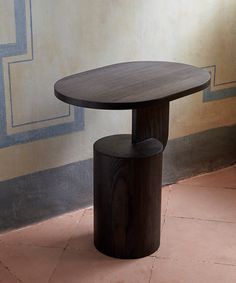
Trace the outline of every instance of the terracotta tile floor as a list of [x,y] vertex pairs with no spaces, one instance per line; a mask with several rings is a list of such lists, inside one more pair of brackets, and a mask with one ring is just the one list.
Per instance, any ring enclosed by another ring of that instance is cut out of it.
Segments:
[[236,165],[216,172],[196,177],[182,181],[177,184],[163,188],[162,225],[162,233],[161,248],[154,255],[138,260],[118,260],[103,255],[96,251],[93,245],[93,229],[92,224],[93,212],[91,208],[81,210],[28,227],[0,235],[0,283],[109,283],[219,283],[236,283]]

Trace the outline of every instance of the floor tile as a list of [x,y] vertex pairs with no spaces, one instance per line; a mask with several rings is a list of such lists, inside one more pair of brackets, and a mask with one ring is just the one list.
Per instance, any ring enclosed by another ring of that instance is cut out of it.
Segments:
[[147,257],[143,259],[135,260],[120,260],[111,258],[103,255],[96,251],[83,251],[73,250],[67,249],[62,257],[61,261],[58,265],[54,274],[51,279],[50,283],[112,283],[148,283],[150,276],[152,264],[154,259],[150,257]]
[[188,184],[200,186],[220,187],[232,188],[236,188],[236,166],[231,166],[233,167],[224,168],[224,169],[213,172],[195,177],[184,180],[179,183],[181,184]]
[[17,278],[7,269],[9,268],[7,268],[0,263],[0,283],[19,283],[19,279],[18,281]]
[[91,209],[86,209],[81,219],[73,231],[71,238],[68,245],[68,248],[72,249],[87,250],[92,250],[94,249],[93,238],[93,208],[89,208]]
[[156,256],[160,257],[176,259],[182,259],[186,260],[191,259],[195,260],[208,261],[216,263],[232,264],[236,265],[236,223],[228,223],[213,221],[206,221],[171,217],[167,217],[162,233],[161,240],[161,246],[159,250],[156,254]]
[[[80,221],[77,225],[76,227],[73,231],[67,247],[70,249],[85,250],[94,250],[94,243],[93,216],[93,208],[86,210]],[[163,227],[165,215],[164,217],[164,213],[161,217],[161,227]]]
[[83,209],[75,212],[51,219],[28,227],[0,235],[0,240],[4,242],[9,245],[11,244],[15,245],[16,244],[24,244],[40,246],[53,247],[64,247],[68,241],[71,236],[73,230],[83,214]]
[[189,185],[185,185],[180,185],[174,185],[173,184],[167,212],[167,216],[173,216],[195,218],[224,221],[236,222],[236,190],[232,189],[205,187],[198,187]]
[[[56,248],[46,248],[31,246],[18,245],[12,246],[13,245],[8,246],[8,245],[2,243],[0,246],[0,261],[3,262],[20,281],[18,282],[29,283],[47,283],[51,275],[57,264],[62,253],[62,249]],[[3,283],[8,283],[7,281]]]
[[176,185],[164,187],[162,191],[162,225],[161,246],[159,250],[151,256],[137,260],[121,260],[108,257],[98,252],[93,245],[93,207],[77,211],[34,225],[0,235],[0,283],[81,283],[134,283],[200,283],[231,283],[236,282],[236,178],[235,167],[229,168],[183,181]]
[[236,266],[222,265],[216,264],[195,262],[187,260],[185,261],[175,261],[168,259],[157,259],[155,262],[150,283],[212,283],[236,283]]

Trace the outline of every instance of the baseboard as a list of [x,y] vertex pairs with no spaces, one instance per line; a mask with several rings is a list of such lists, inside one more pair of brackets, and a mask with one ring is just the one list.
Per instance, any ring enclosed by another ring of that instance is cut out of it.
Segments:
[[236,125],[224,127],[213,129],[183,137],[171,140],[168,143],[164,155],[163,184],[169,184],[188,177],[195,176],[202,173],[209,172],[232,165],[236,162]]
[[92,204],[92,159],[83,161],[82,161],[56,168],[43,171],[1,182],[0,183],[0,231],[21,227],[33,223],[74,210],[88,206]]

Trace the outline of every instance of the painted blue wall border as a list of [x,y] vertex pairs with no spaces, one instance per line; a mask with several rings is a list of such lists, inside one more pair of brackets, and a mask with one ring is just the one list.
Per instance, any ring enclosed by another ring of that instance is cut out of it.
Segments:
[[[24,143],[32,141],[70,133],[76,131],[84,130],[84,110],[81,108],[75,107],[74,116],[74,121],[53,126],[50,126],[38,129],[32,130],[10,135],[7,134],[6,119],[6,111],[4,90],[3,69],[3,65],[2,58],[19,55],[23,55],[27,53],[26,15],[26,9],[25,0],[14,0],[15,23],[16,29],[16,42],[14,43],[1,44],[0,47],[0,148],[7,147],[12,145]],[[26,125],[39,123],[44,121],[48,121],[70,116],[71,112],[70,106],[68,106],[68,113],[62,116],[59,116],[43,120],[29,122],[22,124],[15,124],[12,106],[11,85],[10,67],[13,64],[34,60],[33,39],[31,0],[29,0],[30,6],[30,20],[31,36],[32,58],[28,60],[21,60],[9,63],[8,66],[9,83],[11,107],[11,123],[12,128]],[[204,91],[203,98],[203,102],[207,102],[226,98],[236,96],[236,87],[232,87],[219,90],[212,90],[210,87]],[[236,81],[229,82],[221,84],[216,84],[216,66],[207,66],[214,69],[213,80],[213,86],[225,85],[233,83],[236,83]]]
[[[236,96],[236,87],[231,87],[222,89],[218,90],[211,90],[211,86],[210,85],[203,93],[203,102],[209,102],[211,101],[223,99]],[[203,67],[206,68],[211,68],[215,71],[213,72],[214,73],[210,72],[212,79],[213,85],[214,87],[221,86],[225,86],[227,87],[227,85],[236,83],[236,81],[232,81],[219,84],[216,83],[216,65],[211,65],[213,66]]]
[[[36,140],[48,138],[54,136],[61,135],[84,129],[84,112],[82,108],[75,107],[74,112],[74,121],[57,125],[28,131],[10,135],[7,134],[6,119],[6,110],[4,90],[3,67],[3,58],[13,56],[19,55],[23,55],[27,53],[27,44],[26,21],[26,9],[25,0],[14,0],[15,25],[16,31],[16,42],[14,43],[1,44],[0,47],[0,148],[6,147],[17,144],[29,142]],[[43,120],[35,121],[23,124],[14,124],[14,118],[12,109],[11,88],[11,83],[10,68],[12,64],[30,61],[34,60],[33,51],[33,40],[32,17],[31,0],[29,0],[30,6],[30,18],[31,38],[32,54],[32,58],[28,60],[21,60],[9,63],[8,65],[9,83],[11,106],[11,113],[12,127],[20,127],[20,126],[38,123],[45,121],[48,121],[70,116],[71,112],[70,106],[68,106],[68,114],[47,119]],[[52,95],[53,93],[53,85],[52,87]]]

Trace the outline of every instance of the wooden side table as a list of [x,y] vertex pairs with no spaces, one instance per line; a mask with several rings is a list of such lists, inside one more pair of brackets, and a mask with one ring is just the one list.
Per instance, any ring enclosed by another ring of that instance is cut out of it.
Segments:
[[100,109],[132,109],[132,135],[115,135],[102,138],[94,143],[94,242],[97,249],[103,253],[113,257],[130,259],[143,257],[151,254],[159,248],[160,242],[162,166],[162,153],[168,140],[169,106],[170,101],[202,90],[210,85],[210,76],[208,72],[190,65],[167,62],[130,62],[112,65],[73,75],[59,80],[55,85],[55,94],[60,100],[73,105],[84,107]]

